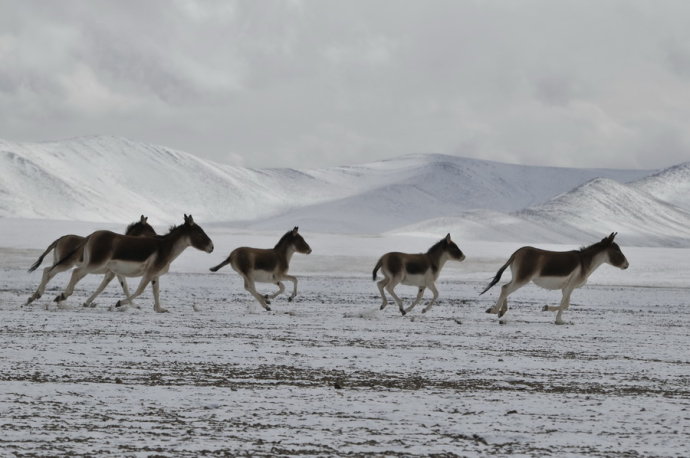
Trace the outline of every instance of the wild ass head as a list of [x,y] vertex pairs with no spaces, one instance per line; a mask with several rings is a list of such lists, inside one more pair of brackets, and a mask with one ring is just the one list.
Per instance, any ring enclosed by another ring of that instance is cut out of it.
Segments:
[[602,240],[597,244],[600,245],[607,256],[606,262],[621,269],[626,269],[629,267],[629,263],[625,256],[622,252],[618,244],[613,241],[618,232],[614,232]]
[[445,238],[440,241],[429,249],[428,254],[431,254],[435,252],[440,256],[444,254],[451,260],[463,261],[465,258],[465,256],[458,246],[452,241],[449,232]]
[[298,227],[294,227],[292,230],[283,235],[276,245],[274,249],[277,249],[281,247],[292,247],[296,252],[304,254],[310,254],[312,251],[310,247],[304,239],[298,232]]
[[129,225],[126,230],[125,234],[132,236],[155,236],[156,234],[155,230],[147,222],[148,218],[141,214],[140,220]]
[[211,240],[200,226],[194,222],[192,215],[188,215],[184,214],[184,224],[170,230],[180,230],[184,236],[188,236],[191,246],[197,249],[209,253],[213,251],[214,247]]

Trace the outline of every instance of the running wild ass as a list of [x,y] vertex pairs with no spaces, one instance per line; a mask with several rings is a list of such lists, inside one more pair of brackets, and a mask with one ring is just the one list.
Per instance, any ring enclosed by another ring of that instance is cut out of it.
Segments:
[[544,306],[543,311],[557,311],[555,324],[564,324],[562,313],[570,306],[570,297],[573,290],[582,286],[586,283],[588,278],[603,262],[622,269],[628,269],[629,263],[614,239],[617,234],[614,232],[599,242],[577,250],[562,252],[548,251],[527,246],[521,248],[514,252],[507,262],[500,268],[492,281],[480,295],[485,293],[499,281],[504,271],[509,265],[512,273],[511,281],[502,286],[500,295],[495,305],[485,311],[488,313],[497,314],[500,319],[508,310],[507,299],[510,294],[531,281],[545,289],[562,291],[562,298],[559,306]]
[[[463,261],[466,257],[459,248],[451,239],[448,233],[446,237],[431,247],[426,253],[414,254],[391,252],[382,256],[377,263],[372,274],[374,282],[376,281],[378,269],[381,269],[384,277],[377,285],[382,298],[381,311],[385,308],[388,303],[384,292],[384,287],[394,299],[398,306],[400,311],[403,316],[414,308],[422,299],[425,288],[432,290],[433,296],[421,313],[426,313],[432,306],[438,297],[438,292],[435,283],[443,266],[449,260]],[[406,285],[419,287],[416,300],[405,310],[401,300],[395,293],[393,288],[400,283]]]
[[59,304],[72,294],[75,286],[86,274],[93,273],[130,277],[142,277],[138,287],[134,293],[117,302],[116,307],[128,304],[143,292],[146,286],[151,281],[154,299],[154,311],[159,312],[168,312],[160,306],[159,293],[159,277],[168,272],[170,265],[189,245],[211,254],[213,250],[213,243],[200,226],[195,223],[191,215],[184,215],[184,223],[178,226],[173,226],[167,235],[152,237],[135,237],[117,234],[109,231],[97,231],[88,236],[82,244],[81,258],[74,260],[69,257],[59,261],[58,265],[64,262],[76,262],[77,267],[73,271],[70,281],[64,292],[57,296],[55,300]]
[[[36,291],[29,297],[24,305],[28,305],[42,296],[49,281],[56,275],[73,267],[81,256],[77,255],[76,251],[80,250],[85,237],[74,235],[65,235],[53,241],[33,265],[27,271],[32,272],[38,268],[47,254],[53,249],[53,263],[50,267],[46,267],[43,271],[42,279]],[[155,236],[156,232],[147,222],[147,217],[141,215],[140,220],[129,225],[126,229],[125,235],[133,236]],[[118,279],[125,294],[129,297],[129,291],[124,277],[118,275]],[[70,261],[68,262],[64,261],[59,264],[59,261],[68,257],[69,255]],[[89,305],[93,299],[83,305],[85,306]]]
[[[293,282],[293,293],[288,297],[288,301],[292,301],[297,293],[297,277],[288,274],[289,264],[292,256],[295,252],[310,254],[312,250],[303,238],[298,232],[298,226],[284,234],[273,249],[261,249],[246,247],[241,247],[233,250],[227,258],[221,264],[210,268],[213,273],[229,263],[235,271],[243,277],[245,289],[250,292],[265,310],[270,311],[270,300],[276,297],[284,291],[285,287],[282,281],[287,280]],[[270,295],[260,295],[255,288],[255,282],[264,283],[272,283],[278,286],[279,290]]]

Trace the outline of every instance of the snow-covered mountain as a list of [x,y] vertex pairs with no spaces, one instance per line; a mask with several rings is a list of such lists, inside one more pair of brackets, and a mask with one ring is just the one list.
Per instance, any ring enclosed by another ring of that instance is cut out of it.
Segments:
[[257,229],[282,230],[297,224],[310,231],[377,233],[389,231],[435,233],[455,232],[468,239],[564,242],[587,239],[609,231],[620,231],[637,244],[690,244],[689,219],[690,162],[661,171],[556,168],[515,165],[441,155],[415,155],[364,164],[320,169],[252,169],[225,165],[201,159],[187,153],[110,136],[95,136],[57,142],[15,143],[0,140],[0,216],[91,221],[126,222],[143,213],[161,224],[177,222],[183,213],[192,213],[199,221],[214,222]]
[[100,136],[56,142],[22,144],[0,141],[0,216],[101,221],[126,221],[143,212],[155,220],[171,222],[179,220],[183,213],[191,213],[201,220],[246,220],[268,215],[293,204],[291,196],[301,195],[299,204],[309,203],[329,198],[330,187],[317,176],[290,170],[258,170],[223,165],[203,160],[189,154],[163,147],[133,142],[123,138]]
[[661,200],[671,203],[690,211],[690,162],[686,162],[668,168],[631,184],[636,188],[646,192]]
[[509,214],[487,211],[467,212],[452,218],[437,218],[408,226],[395,231],[402,233],[421,233],[436,234],[451,230],[459,239],[499,241],[511,240],[524,242],[565,243],[594,241],[611,232],[619,232],[626,244],[661,246],[690,246],[690,213],[684,209],[658,199],[634,185],[622,184],[610,179],[596,178],[554,198],[544,203]]

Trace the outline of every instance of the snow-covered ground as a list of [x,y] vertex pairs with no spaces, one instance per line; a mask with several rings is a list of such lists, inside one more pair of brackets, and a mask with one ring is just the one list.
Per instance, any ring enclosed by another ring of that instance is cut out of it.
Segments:
[[[530,286],[513,293],[505,326],[483,311],[497,298],[498,287],[481,297],[477,295],[519,243],[480,242],[455,238],[468,260],[446,266],[439,281],[440,303],[424,316],[419,309],[402,318],[394,306],[378,311],[379,297],[370,274],[377,257],[388,250],[423,251],[442,236],[313,234],[300,228],[314,253],[294,256],[291,271],[300,278],[298,299],[292,303],[279,296],[270,314],[258,308],[230,268],[211,275],[207,270],[237,245],[273,246],[281,231],[258,232],[202,223],[217,248],[211,255],[188,249],[161,280],[161,299],[169,314],[154,314],[149,290],[139,300],[141,310],[107,311],[122,293],[113,283],[91,310],[79,306],[101,279],[88,276],[69,300],[72,310],[55,310],[51,300],[67,282],[67,274],[56,277],[42,299],[30,307],[21,306],[38,284],[41,269],[29,275],[25,270],[57,236],[72,232],[83,234],[105,226],[121,232],[125,226],[0,218],[0,304],[2,345],[0,349],[0,452],[19,456],[90,455],[178,456],[229,455],[339,455],[364,453],[408,456],[429,454],[555,456],[685,456],[690,448],[690,316],[690,249],[631,247],[620,241],[631,267],[624,272],[605,265],[592,275],[590,283],[573,294],[573,307],[563,316],[571,325],[555,326],[553,313],[541,312],[542,305],[557,303],[560,294]],[[415,291],[401,286],[399,291],[408,302]],[[539,245],[550,249],[572,249],[575,245]]]

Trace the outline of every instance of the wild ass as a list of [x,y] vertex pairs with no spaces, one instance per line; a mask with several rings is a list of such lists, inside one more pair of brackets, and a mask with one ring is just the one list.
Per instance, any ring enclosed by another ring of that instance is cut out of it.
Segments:
[[[65,235],[53,241],[33,265],[27,271],[32,272],[38,268],[47,254],[53,249],[53,263],[50,267],[46,267],[43,271],[42,279],[36,291],[29,297],[24,305],[28,305],[42,296],[49,281],[56,275],[73,267],[80,256],[69,257],[74,262],[63,262],[59,263],[60,260],[77,251],[85,239],[85,237],[74,235]],[[136,236],[155,236],[156,232],[147,222],[147,217],[141,215],[140,220],[129,225],[126,229],[125,235]],[[119,276],[118,279],[125,294],[129,297],[129,291],[124,277]],[[94,299],[92,299],[83,305],[86,306]]]
[[564,324],[562,313],[570,306],[570,297],[573,290],[582,286],[586,283],[589,276],[603,263],[607,263],[621,269],[627,269],[629,264],[621,249],[613,240],[618,233],[614,232],[599,242],[577,250],[562,252],[548,251],[527,246],[521,248],[514,252],[506,263],[500,268],[492,281],[480,295],[487,291],[499,281],[504,270],[510,265],[512,278],[510,282],[502,286],[500,295],[495,305],[485,311],[488,313],[497,314],[500,319],[508,310],[507,299],[510,294],[531,281],[545,289],[562,291],[562,299],[559,306],[544,306],[542,311],[557,311],[555,324]]
[[[432,246],[426,253],[412,254],[397,252],[390,252],[383,255],[377,263],[372,274],[374,282],[377,278],[377,271],[381,269],[384,277],[377,285],[382,298],[381,311],[385,308],[388,303],[384,291],[384,287],[394,299],[398,306],[400,311],[403,316],[414,308],[422,299],[425,288],[429,288],[433,292],[433,296],[421,313],[426,313],[432,306],[438,297],[438,292],[435,283],[444,264],[449,260],[463,261],[466,257],[459,248],[451,239],[450,234],[447,236]],[[416,299],[408,308],[404,309],[400,298],[395,294],[394,289],[399,283],[411,286],[417,286],[419,290]]]
[[[288,301],[292,301],[297,293],[297,277],[288,274],[289,264],[292,256],[295,252],[310,254],[312,250],[303,238],[298,232],[298,227],[295,227],[282,236],[273,249],[262,249],[246,247],[235,248],[222,263],[209,269],[214,273],[227,264],[231,264],[232,268],[244,278],[244,288],[251,293],[265,310],[270,311],[270,300],[276,297],[284,291],[285,287],[282,281],[287,280],[293,282],[293,293],[288,297]],[[255,288],[255,282],[264,283],[272,283],[278,286],[279,290],[270,295],[260,295]]]
[[159,312],[168,312],[160,306],[159,293],[159,277],[168,272],[170,265],[189,245],[211,254],[213,250],[213,243],[200,226],[195,223],[191,215],[184,215],[184,224],[171,227],[168,234],[155,237],[135,237],[117,234],[109,231],[97,231],[88,236],[83,242],[81,259],[74,261],[70,257],[58,262],[76,262],[77,266],[74,270],[65,291],[56,297],[55,301],[60,303],[72,294],[75,286],[88,273],[101,273],[129,277],[142,277],[138,287],[134,293],[117,302],[116,307],[127,304],[142,293],[147,285],[151,281],[154,298],[154,311]]

